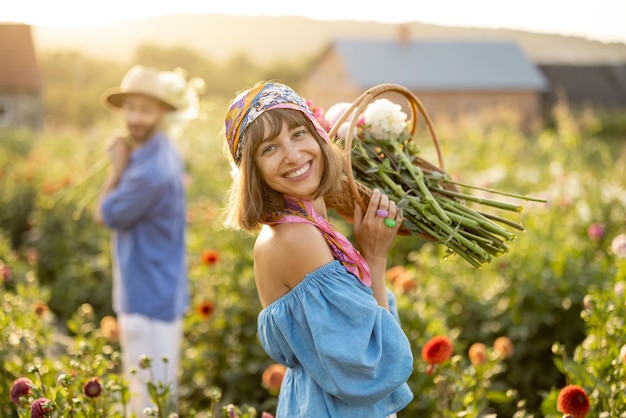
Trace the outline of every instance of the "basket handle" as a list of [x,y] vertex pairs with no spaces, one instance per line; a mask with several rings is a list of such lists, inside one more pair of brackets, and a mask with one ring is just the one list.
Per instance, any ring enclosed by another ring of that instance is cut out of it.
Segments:
[[432,122],[424,106],[415,94],[408,89],[400,85],[392,83],[385,83],[373,87],[367,90],[357,98],[336,122],[328,134],[330,138],[336,137],[339,127],[343,124],[350,114],[355,113],[351,121],[346,136],[344,145],[345,153],[346,176],[348,180],[348,184],[352,195],[361,208],[365,211],[367,207],[360,195],[357,188],[352,169],[351,158],[351,152],[353,137],[359,117],[373,100],[384,93],[393,92],[399,93],[406,98],[410,107],[411,124],[410,131],[411,136],[413,136],[417,127],[418,117],[420,113],[424,120],[437,154],[439,164],[438,168],[445,173],[445,165],[443,155],[439,141]]

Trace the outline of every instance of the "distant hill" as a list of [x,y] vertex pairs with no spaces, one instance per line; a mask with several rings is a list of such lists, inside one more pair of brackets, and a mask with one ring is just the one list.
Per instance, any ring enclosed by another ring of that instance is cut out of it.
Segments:
[[[320,53],[328,43],[337,38],[375,38],[392,39],[398,37],[399,25],[370,22],[342,21],[321,21],[298,17],[256,17],[221,15],[217,14],[197,15],[190,14],[154,17],[136,21],[126,21],[97,27],[64,29],[58,28],[35,27],[33,31],[37,49],[41,52],[62,49],[72,49],[96,57],[124,61],[130,58],[136,46],[146,42],[168,46],[183,45],[217,62],[225,60],[237,53],[245,53],[256,62],[266,63],[280,59],[289,60],[310,57]],[[538,63],[569,64],[626,63],[626,43],[606,43],[581,38],[504,29],[491,29],[451,27],[416,22],[407,24],[411,39],[472,40],[515,40],[529,58]]]

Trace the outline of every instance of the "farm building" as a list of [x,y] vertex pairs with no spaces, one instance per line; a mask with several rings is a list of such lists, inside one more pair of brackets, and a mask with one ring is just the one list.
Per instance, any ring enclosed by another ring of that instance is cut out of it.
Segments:
[[577,65],[542,64],[539,68],[550,82],[551,88],[545,98],[546,102],[545,106],[548,110],[559,101],[564,101],[571,109],[578,110],[589,108],[602,111],[626,111],[626,64],[615,64]]
[[434,121],[473,121],[488,122],[494,119],[511,118],[522,127],[527,128],[541,125],[543,120],[542,100],[549,87],[544,75],[522,52],[514,42],[448,41],[414,41],[401,38],[397,40],[339,40],[332,42],[313,64],[298,86],[300,94],[312,100],[318,106],[325,108],[337,102],[350,102],[367,89],[378,84],[387,83],[400,84],[414,92],[421,101]]
[[35,52],[30,26],[22,24],[0,24],[0,127],[25,127],[39,129],[43,123],[42,84],[42,79]]

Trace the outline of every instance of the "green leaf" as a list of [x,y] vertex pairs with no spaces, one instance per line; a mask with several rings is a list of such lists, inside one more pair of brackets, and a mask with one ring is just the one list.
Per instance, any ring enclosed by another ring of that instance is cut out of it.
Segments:
[[401,198],[397,203],[397,205],[398,209],[403,210],[404,210],[408,207],[409,203],[409,200],[405,198]]
[[487,399],[493,402],[498,403],[507,403],[511,401],[511,397],[505,392],[503,391],[489,390],[486,395]]

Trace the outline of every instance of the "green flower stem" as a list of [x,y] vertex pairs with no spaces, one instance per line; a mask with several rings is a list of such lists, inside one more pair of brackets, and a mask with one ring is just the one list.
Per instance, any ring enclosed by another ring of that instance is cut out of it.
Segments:
[[[423,199],[444,222],[448,224],[453,223],[443,210],[424,182],[424,174],[420,168],[412,164],[409,160],[407,156],[395,141],[386,141],[384,145],[391,145],[391,152],[381,151],[388,159],[390,166],[404,166],[420,191],[424,195]],[[370,147],[367,149],[362,141],[357,141],[357,146],[363,158],[371,168],[378,167],[378,175],[384,172],[383,167],[376,164],[372,160],[380,160],[379,156],[380,152],[377,152]],[[400,159],[399,163],[390,157],[390,155],[397,155]],[[392,181],[394,185],[393,189],[399,187],[396,183]],[[406,193],[402,190],[400,196]],[[379,144],[375,144],[377,147]]]
[[393,143],[394,146],[402,162],[415,182],[417,186],[424,196],[424,200],[429,204],[441,219],[449,225],[452,221],[446,214],[436,200],[424,182],[424,176],[423,171],[419,167],[412,164],[409,160],[405,153],[401,150],[397,144]]
[[81,216],[85,210],[91,203],[95,201],[99,193],[99,191],[95,188],[91,190],[86,190],[78,202],[72,214],[72,219],[75,221],[79,220]]
[[487,244],[488,245],[483,245],[482,248],[493,257],[501,256],[502,255],[506,253],[507,251],[502,249],[502,248],[492,246]]
[[[430,206],[439,218],[448,224],[452,223],[451,219],[448,217],[430,191],[424,181],[425,179],[424,174],[420,167],[414,165],[409,159],[406,153],[400,147],[397,141],[385,141],[385,145],[391,145],[391,152],[383,152],[386,157],[395,165],[404,167],[412,179],[419,190],[423,195],[424,202]],[[390,154],[396,156],[400,159],[399,163],[390,158]],[[365,151],[364,155],[369,160],[367,151]],[[372,152],[375,156],[378,153]],[[365,148],[362,145],[362,150]]]
[[522,195],[485,188],[456,181],[451,180],[446,176],[440,175],[442,176],[434,176],[437,181],[446,182],[444,183],[453,184],[459,186],[476,190],[479,190],[491,193],[514,198],[526,201],[530,201],[544,203],[548,201],[545,199],[532,197],[527,195]]
[[489,206],[505,210],[517,212],[523,212],[523,206],[493,200],[469,195],[440,188],[436,188],[435,191],[444,195],[458,198]]
[[477,212],[458,202],[451,201],[449,202],[444,202],[444,207],[451,212],[470,217],[484,230],[500,236],[510,241],[516,239],[516,236],[494,223]]
[[451,220],[455,224],[461,224],[462,226],[474,229],[478,229],[482,226],[480,224],[477,220],[461,215],[448,210],[447,215]]
[[[394,182],[384,171],[380,170],[377,173],[380,178],[397,196],[401,197],[404,193],[401,187]],[[375,163],[364,154],[364,161],[368,164],[369,168],[375,168],[379,166]],[[363,147],[363,145],[359,142],[357,142],[357,147],[360,149],[362,153],[366,152]]]
[[[472,254],[465,251],[465,250],[462,246],[458,245],[454,241],[450,241],[445,245],[476,268],[480,268],[482,264],[479,259]],[[434,239],[440,243],[445,241],[445,237],[441,236],[438,232],[433,229],[427,224],[421,221],[417,218],[410,214],[407,214],[407,218],[411,219],[414,225],[416,225],[420,230],[429,235]]]
[[66,189],[54,200],[53,205],[64,199],[68,198],[71,194],[76,193],[83,187],[89,184],[92,179],[102,173],[110,166],[110,162],[107,158],[103,158],[92,166],[91,170],[87,174],[86,176],[76,183],[70,186]]
[[516,229],[520,231],[525,231],[525,229],[523,225],[514,222],[504,218],[494,215],[482,212],[476,212],[478,213],[486,218],[506,225]]
[[[476,253],[481,260],[488,261],[491,257],[476,243],[471,241],[460,234],[456,229],[445,223],[437,217],[429,213],[422,206],[413,204],[415,205],[411,205],[420,215],[430,221],[442,231],[445,238],[443,242],[447,246],[452,239],[457,239],[462,247],[466,248]],[[409,203],[418,199],[409,196]]]
[[469,240],[462,235],[458,233],[457,228],[445,223],[437,217],[428,212],[424,206],[419,204],[419,199],[412,196],[407,196],[408,199],[412,207],[423,217],[434,224],[436,226],[443,232],[446,240],[450,239],[451,236],[458,239],[462,246],[471,250],[478,254],[481,259],[485,259],[489,258],[488,254],[481,249],[476,243]]
[[465,230],[459,232],[469,239],[476,241],[479,245],[483,246],[483,244],[486,246],[492,246],[501,247],[502,241],[496,238],[491,235],[485,236],[481,235]]

